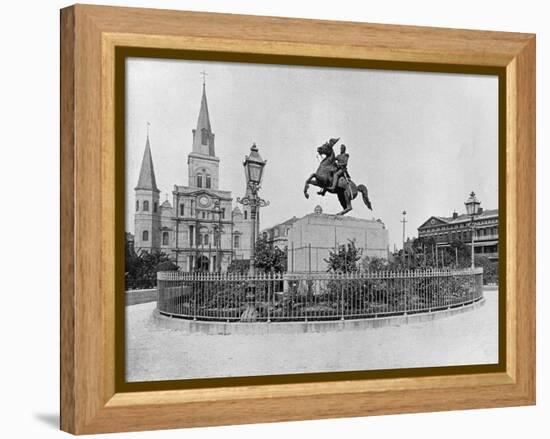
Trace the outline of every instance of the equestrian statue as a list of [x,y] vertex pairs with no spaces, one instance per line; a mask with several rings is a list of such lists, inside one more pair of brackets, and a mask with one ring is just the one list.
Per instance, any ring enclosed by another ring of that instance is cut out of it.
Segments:
[[333,138],[316,149],[319,155],[324,156],[316,172],[312,174],[305,182],[304,193],[305,197],[309,198],[308,190],[310,184],[320,187],[319,195],[324,196],[327,192],[336,194],[343,209],[338,215],[344,215],[352,210],[352,206],[351,201],[356,198],[359,192],[361,192],[365,205],[372,211],[372,206],[368,196],[368,190],[364,184],[357,185],[352,181],[347,170],[349,155],[346,151],[346,146],[342,144],[340,148],[340,154],[336,156],[333,147],[339,140],[339,138]]

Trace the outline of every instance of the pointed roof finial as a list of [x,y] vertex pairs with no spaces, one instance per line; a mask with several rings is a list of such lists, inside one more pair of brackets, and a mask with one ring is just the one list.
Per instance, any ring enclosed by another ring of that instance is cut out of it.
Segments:
[[203,71],[199,73],[202,75],[203,79],[203,89],[205,86],[205,84],[207,73],[204,69]]
[[149,121],[147,121],[147,139],[149,139],[149,135],[150,125],[151,125]]

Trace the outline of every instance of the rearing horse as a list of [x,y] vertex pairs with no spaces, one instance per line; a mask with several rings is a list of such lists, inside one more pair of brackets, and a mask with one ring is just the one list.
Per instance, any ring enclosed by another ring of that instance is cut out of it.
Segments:
[[322,190],[317,193],[323,195],[327,192],[336,194],[343,209],[338,215],[343,215],[352,210],[352,206],[351,201],[356,198],[359,192],[361,192],[365,205],[372,211],[372,206],[368,196],[368,191],[365,185],[361,184],[357,186],[353,181],[347,179],[343,176],[340,177],[334,190],[330,190],[333,180],[334,173],[337,171],[336,157],[333,148],[339,139],[331,139],[330,141],[317,148],[317,152],[324,157],[315,173],[311,174],[305,182],[304,191],[305,198],[309,198],[308,190],[310,184],[320,187]]

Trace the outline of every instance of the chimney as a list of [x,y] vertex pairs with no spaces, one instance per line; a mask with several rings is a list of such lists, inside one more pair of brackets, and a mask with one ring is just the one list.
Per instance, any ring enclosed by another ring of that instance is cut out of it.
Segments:
[[454,219],[456,219],[458,217],[458,213],[455,211],[454,210],[452,217]]
[[478,215],[483,213],[483,209],[484,208],[480,207],[478,209]]

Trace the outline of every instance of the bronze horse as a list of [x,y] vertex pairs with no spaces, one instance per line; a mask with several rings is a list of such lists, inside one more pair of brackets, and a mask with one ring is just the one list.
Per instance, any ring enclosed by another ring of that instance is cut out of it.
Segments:
[[305,183],[304,192],[305,197],[309,198],[308,190],[310,184],[320,187],[321,189],[318,194],[323,195],[327,192],[336,194],[343,209],[338,215],[343,215],[352,210],[352,206],[351,201],[356,198],[359,192],[361,192],[365,205],[372,211],[372,206],[368,196],[368,191],[365,185],[361,184],[357,186],[353,181],[347,179],[343,176],[340,177],[334,190],[330,190],[333,180],[333,176],[337,169],[336,162],[336,157],[333,148],[339,139],[331,139],[330,141],[317,148],[318,154],[324,156],[316,172],[312,173]]

